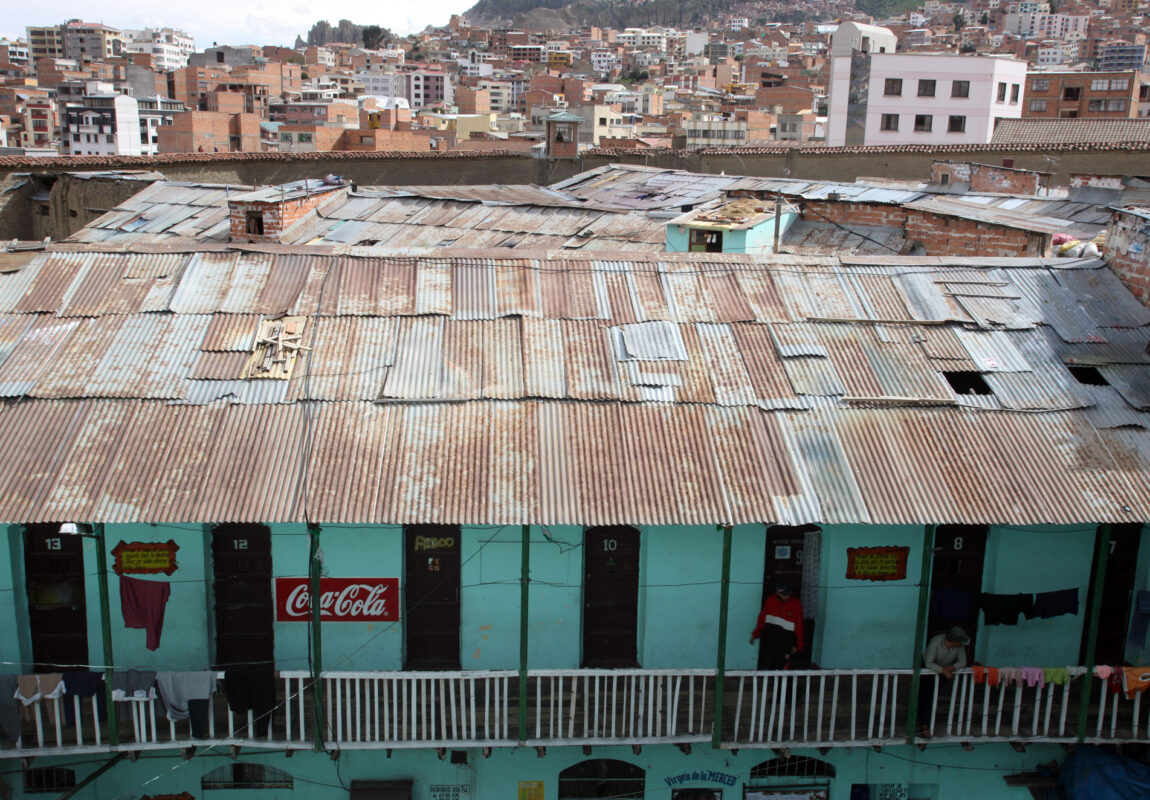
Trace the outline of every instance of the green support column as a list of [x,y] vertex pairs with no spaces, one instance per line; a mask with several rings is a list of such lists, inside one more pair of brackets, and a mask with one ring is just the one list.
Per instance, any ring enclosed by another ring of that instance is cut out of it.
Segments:
[[318,752],[325,752],[326,723],[321,676],[323,667],[322,662],[321,588],[320,588],[322,565],[319,555],[321,529],[319,525],[308,524],[310,543],[309,564],[310,629],[311,671],[314,724],[314,749]]
[[730,571],[732,536],[732,525],[718,528],[723,531],[723,543],[721,577],[721,587],[716,664],[715,703],[712,737],[712,747],[717,749],[721,746],[723,727],[725,664],[729,599]]
[[924,529],[919,599],[916,620],[915,641],[913,659],[913,671],[905,725],[906,743],[913,743],[917,722],[919,688],[921,683],[922,653],[924,648],[930,592],[930,582],[932,570],[935,526],[927,525]]
[[1089,603],[1090,613],[1087,622],[1087,642],[1085,658],[1086,671],[1078,719],[1077,740],[1083,742],[1087,733],[1088,714],[1090,709],[1098,625],[1100,614],[1110,545],[1111,527],[1106,524],[1099,526],[1096,535],[1096,545],[1094,559],[1094,573],[1092,577],[1092,589]]
[[530,525],[523,525],[522,530],[521,561],[521,599],[519,657],[519,698],[518,721],[518,741],[520,745],[525,744],[527,736],[528,672],[529,618],[530,547]]
[[101,621],[105,683],[105,697],[107,713],[107,735],[109,745],[115,746],[119,743],[117,719],[112,697],[112,687],[114,660],[113,655],[112,636],[105,536],[103,524],[93,524],[93,535],[95,540]]

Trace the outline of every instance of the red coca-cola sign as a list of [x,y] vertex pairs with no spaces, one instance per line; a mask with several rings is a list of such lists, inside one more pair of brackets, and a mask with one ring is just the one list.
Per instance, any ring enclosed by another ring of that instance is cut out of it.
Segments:
[[[320,598],[321,620],[327,622],[356,621],[395,621],[399,620],[398,605],[398,578],[322,578],[320,584]],[[276,618],[278,622],[305,621],[310,620],[311,609],[309,579],[305,577],[277,577],[275,581],[276,593]]]

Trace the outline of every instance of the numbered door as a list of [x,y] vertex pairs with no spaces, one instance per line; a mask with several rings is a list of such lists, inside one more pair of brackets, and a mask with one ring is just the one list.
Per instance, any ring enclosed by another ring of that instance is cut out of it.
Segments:
[[583,667],[637,667],[637,630],[640,535],[638,530],[628,527],[595,527],[584,531],[585,575],[583,613]]
[[[1094,663],[1110,665],[1125,664],[1125,645],[1128,628],[1142,527],[1142,523],[1111,525],[1110,551],[1108,556],[1101,599],[1098,629]],[[1093,583],[1085,597],[1080,597],[1080,608],[1085,610],[1086,620],[1090,614],[1090,602],[1093,597]],[[1084,627],[1080,663],[1085,663],[1086,648],[1088,632]],[[1091,570],[1091,581],[1095,572]]]
[[961,625],[972,639],[967,655],[973,654],[978,630],[978,599],[982,586],[983,570],[988,530],[987,526],[943,525],[936,528],[931,584],[931,598],[927,637],[944,632],[954,625]]
[[[803,561],[804,545],[807,533],[820,530],[817,526],[807,525],[803,526],[773,526],[767,530],[762,603],[765,604],[768,597],[774,594],[779,581],[790,584],[792,597],[803,598]],[[816,610],[803,607],[806,648],[791,659],[792,668],[804,668],[810,664],[810,644],[813,640],[815,622],[812,618]],[[759,669],[768,669],[768,655],[763,648],[767,637],[760,637]]]
[[24,531],[25,571],[29,609],[29,622],[34,672],[55,672],[77,668],[86,669],[88,664],[88,644],[85,593],[85,575],[81,536],[59,533],[59,525],[28,525]]
[[[214,529],[212,535],[212,550],[214,577],[213,590],[215,600],[216,650],[214,669],[228,669],[238,665],[274,665],[274,606],[272,587],[271,535],[268,527],[257,525],[221,525]],[[169,609],[168,617],[171,621],[173,610]]]
[[460,595],[460,530],[458,526],[423,525],[406,527],[405,553],[406,571],[405,611],[406,668],[410,670],[454,670],[460,668],[460,624],[461,618]]

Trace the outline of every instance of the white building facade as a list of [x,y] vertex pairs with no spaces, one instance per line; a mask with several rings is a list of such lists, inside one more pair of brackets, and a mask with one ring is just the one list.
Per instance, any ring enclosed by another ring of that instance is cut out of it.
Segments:
[[940,54],[859,53],[833,58],[828,133],[829,146],[869,145],[944,144],[984,144],[990,141],[998,119],[1021,117],[1027,62],[1013,58]]

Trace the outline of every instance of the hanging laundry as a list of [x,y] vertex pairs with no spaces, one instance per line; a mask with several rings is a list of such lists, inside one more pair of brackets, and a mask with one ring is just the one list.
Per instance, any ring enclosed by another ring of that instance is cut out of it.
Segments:
[[1108,680],[1114,672],[1114,668],[1110,666],[1100,665],[1096,665],[1093,670],[1094,676],[1104,681]]
[[215,689],[215,673],[208,671],[184,671],[182,672],[161,672],[157,674],[156,680],[162,698],[167,708],[167,717],[173,721],[189,719],[194,738],[206,738],[208,729],[209,700]]
[[1027,687],[1034,687],[1043,688],[1045,681],[1043,669],[1032,667],[1020,667],[1021,677]]
[[985,616],[985,624],[990,625],[1013,625],[1018,624],[1019,615],[1032,616],[1034,599],[1032,594],[989,594],[985,593],[981,595],[980,605]]
[[271,667],[264,668],[245,668],[231,669],[225,672],[224,683],[224,690],[229,707],[233,712],[245,715],[249,710],[253,712],[253,727],[255,736],[266,736],[271,718],[271,713],[275,706],[275,674]]
[[115,672],[112,676],[112,698],[114,702],[141,702],[156,698],[156,693],[154,686],[156,678],[156,673],[152,671],[145,671],[129,670],[122,672]]
[[969,591],[947,587],[935,587],[931,594],[931,612],[933,616],[950,619],[965,620],[969,618],[971,609],[972,595]]
[[998,686],[1000,679],[998,668],[979,666],[973,666],[972,670],[975,683],[980,684],[987,684],[991,686]]
[[39,675],[39,683],[41,699],[56,699],[64,695],[66,691],[66,686],[63,681],[63,673],[46,673]]
[[1143,590],[1137,593],[1127,645],[1141,649],[1145,644],[1147,630],[1150,625],[1150,591]]
[[1045,682],[1054,685],[1065,685],[1069,680],[1069,674],[1067,668],[1044,668],[1043,671]]
[[121,604],[125,626],[129,628],[142,628],[146,630],[146,648],[154,651],[159,647],[166,605],[171,591],[170,584],[165,582],[145,581],[126,576],[120,576],[120,586]]
[[17,681],[17,687],[13,697],[20,701],[24,706],[28,706],[39,700],[41,695],[40,693],[39,676],[35,674],[19,675]]
[[1035,594],[1033,613],[1027,618],[1036,618],[1047,619],[1063,615],[1077,615],[1079,611],[1078,588],[1062,590]]
[[1003,686],[1010,686],[1020,684],[1022,679],[1020,668],[1007,667],[1009,668],[999,668],[999,672],[1000,680]]
[[1123,688],[1128,699],[1133,699],[1135,695],[1145,691],[1147,687],[1150,687],[1150,667],[1144,666],[1136,666],[1122,669],[1123,681]]
[[[83,698],[96,697],[98,719],[104,721],[107,717],[107,708],[106,693],[104,689],[104,675],[100,672],[76,672],[64,674],[64,682],[67,694]],[[65,722],[68,727],[73,727],[75,723],[75,710],[74,703],[64,703],[64,710]]]
[[16,698],[18,675],[0,675],[0,729],[13,743],[19,738],[19,720],[18,711],[19,707]]

